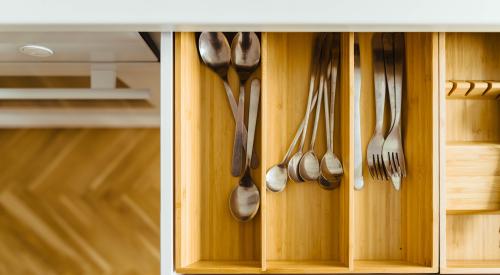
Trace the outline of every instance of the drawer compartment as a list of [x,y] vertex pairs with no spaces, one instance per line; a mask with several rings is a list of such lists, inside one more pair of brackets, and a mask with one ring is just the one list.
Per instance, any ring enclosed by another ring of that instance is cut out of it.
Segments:
[[[438,34],[418,33],[406,34],[406,97],[403,101],[405,150],[409,172],[401,191],[395,191],[390,183],[372,181],[364,165],[365,189],[354,191],[354,55],[355,35],[359,35],[362,77],[361,108],[366,111],[361,114],[361,138],[364,152],[374,127],[373,80],[370,40],[373,34],[341,33],[340,74],[337,83],[334,150],[341,160],[344,173],[339,189],[323,190],[316,182],[296,183],[289,181],[283,193],[274,193],[266,190],[265,179],[267,169],[281,161],[305,113],[310,76],[312,55],[316,33],[261,33],[261,68],[253,75],[262,79],[260,108],[257,126],[255,150],[259,157],[259,168],[252,171],[252,177],[260,190],[260,210],[252,221],[241,223],[233,219],[228,208],[228,196],[239,179],[231,176],[230,169],[234,132],[234,123],[221,79],[200,61],[195,33],[176,33],[175,40],[175,266],[177,272],[190,274],[225,273],[317,274],[324,273],[426,273],[437,272],[438,247],[437,116],[438,91],[437,68]],[[324,116],[321,113],[315,150],[321,158],[326,148]],[[236,73],[232,68],[229,72],[229,82],[237,97],[238,85]],[[312,125],[305,143],[308,144]]]
[[495,45],[500,41],[500,35],[496,33],[446,33],[441,35],[440,51],[442,56],[442,80],[451,83],[470,83],[458,93],[454,93],[454,85],[449,86],[441,91],[442,129],[441,141],[442,147],[441,167],[442,171],[441,186],[442,206],[441,249],[441,270],[445,273],[500,273],[500,249],[498,245],[500,241],[500,194],[500,125],[498,121],[500,117],[500,102],[496,94],[496,83],[500,76],[500,67],[497,61],[500,56]]

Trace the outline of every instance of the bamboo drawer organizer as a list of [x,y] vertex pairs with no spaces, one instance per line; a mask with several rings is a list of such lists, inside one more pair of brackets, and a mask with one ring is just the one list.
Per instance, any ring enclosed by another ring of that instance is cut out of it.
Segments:
[[[265,188],[265,174],[267,169],[281,160],[305,111],[314,33],[261,33],[262,55],[260,70],[254,75],[262,78],[261,101],[256,139],[256,149],[260,162],[259,169],[253,171],[253,178],[261,191],[261,209],[254,219],[246,223],[240,223],[232,218],[228,209],[228,195],[239,179],[230,176],[230,166],[234,124],[221,79],[199,61],[195,33],[176,33],[175,40],[175,264],[177,273],[198,274],[217,273],[285,273],[429,273],[438,271],[438,124],[438,35],[431,33],[406,33],[406,96],[403,100],[405,151],[409,173],[400,192],[394,191],[390,184],[372,181],[364,167],[365,188],[360,191],[353,191],[354,75],[354,33],[343,33],[341,41],[341,72],[336,103],[335,149],[342,161],[345,173],[340,188],[332,191],[323,190],[315,183],[298,184],[289,182],[283,193],[268,193]],[[365,150],[374,126],[374,108],[371,47],[371,33],[363,33],[358,35],[361,50],[362,90],[362,145]],[[234,70],[230,70],[229,81],[236,94],[238,83]],[[320,138],[316,148],[318,155],[325,150],[324,138]],[[321,126],[317,137],[325,137]]]
[[500,53],[497,46],[500,41],[500,33],[447,33],[440,35],[440,67],[443,90],[440,97],[441,121],[441,174],[441,231],[440,268],[442,273],[500,273],[500,117],[499,82],[491,80],[500,79]]

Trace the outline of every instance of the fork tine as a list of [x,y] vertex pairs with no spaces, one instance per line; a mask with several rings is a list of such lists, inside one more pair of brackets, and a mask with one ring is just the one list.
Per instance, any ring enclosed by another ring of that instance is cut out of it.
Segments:
[[402,152],[400,155],[401,155],[401,159],[399,159],[399,154],[398,156],[399,163],[402,176],[405,177],[406,177],[406,171],[405,162],[405,158]]
[[366,160],[367,158],[367,164],[370,176],[373,178],[374,178],[374,175],[372,170],[373,168],[373,163],[372,159],[368,153]]
[[389,175],[392,175],[393,173],[392,166],[391,168],[390,152],[385,152],[382,157],[384,164],[385,168]]
[[377,155],[377,162],[379,171],[381,178],[381,180],[387,180],[387,178],[384,164],[383,163],[382,155]]
[[373,154],[375,155],[372,155],[373,169],[374,169],[375,179],[378,180],[379,180],[379,173],[377,163],[377,155]]
[[397,152],[393,152],[393,156],[395,171],[399,176],[400,178],[401,176],[401,170],[398,154]]
[[379,155],[377,154],[378,155],[374,155],[374,159],[375,165],[377,172],[377,180],[381,180],[381,173],[379,163],[380,165],[379,160]]

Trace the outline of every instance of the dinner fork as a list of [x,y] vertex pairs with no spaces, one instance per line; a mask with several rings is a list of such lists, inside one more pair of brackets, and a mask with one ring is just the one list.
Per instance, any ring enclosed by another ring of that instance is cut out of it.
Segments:
[[375,112],[376,117],[375,124],[375,129],[367,148],[367,161],[369,173],[374,180],[386,180],[388,179],[384,165],[382,155],[382,150],[385,139],[383,131],[384,111],[386,87],[386,82],[384,68],[384,52],[381,33],[375,33],[372,39],[372,43],[374,59],[373,67],[374,73]]
[[[406,176],[405,158],[403,148],[401,133],[401,114],[402,92],[404,49],[404,38],[402,33],[398,33],[394,34],[389,37],[393,40],[394,82],[387,81],[387,85],[394,85],[394,120],[391,130],[384,143],[382,152],[384,164],[388,174],[391,178],[392,183],[396,190],[400,190],[401,178]],[[387,58],[385,58],[387,67]]]

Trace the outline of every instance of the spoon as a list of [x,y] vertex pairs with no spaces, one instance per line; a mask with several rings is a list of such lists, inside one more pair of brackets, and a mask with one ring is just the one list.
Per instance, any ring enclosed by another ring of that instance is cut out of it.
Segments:
[[315,153],[314,149],[317,133],[318,124],[321,111],[321,103],[323,96],[323,92],[325,81],[325,74],[327,73],[330,56],[331,36],[329,35],[326,40],[325,44],[322,49],[321,60],[322,58],[322,63],[320,71],[320,78],[318,94],[318,99],[316,105],[316,111],[312,135],[308,151],[304,154],[300,160],[299,165],[299,174],[302,179],[306,181],[310,181],[317,180],[320,175],[320,167],[318,158]]
[[260,91],[260,81],[257,79],[253,79],[251,83],[251,88],[249,112],[248,123],[248,130],[247,147],[246,160],[245,171],[242,177],[240,178],[239,183],[233,190],[230,195],[229,204],[230,211],[234,218],[240,221],[249,221],[255,216],[258,211],[260,203],[260,194],[258,189],[251,177],[250,170],[251,152],[253,148],[258,110]]
[[335,97],[336,89],[336,83],[338,71],[338,67],[340,56],[339,45],[339,41],[336,35],[334,39],[334,45],[332,48],[331,79],[331,94],[330,107],[328,103],[328,89],[326,84],[325,87],[324,101],[325,111],[325,118],[327,135],[327,150],[320,163],[320,178],[319,180],[320,186],[326,189],[332,189],[337,188],[340,184],[340,179],[343,174],[343,169],[340,161],[333,151],[334,116]]
[[233,154],[232,158],[235,164],[231,167],[231,172],[233,176],[240,176],[242,171],[243,154],[242,150],[244,141],[243,129],[245,128],[244,119],[245,103],[244,105],[245,95],[245,84],[252,72],[256,70],[260,61],[260,40],[254,32],[238,32],[232,41],[231,50],[231,60],[238,74],[240,82],[240,87],[239,100],[236,115],[236,125],[234,142],[233,147]]
[[[293,140],[288,149],[283,159],[280,163],[275,165],[268,170],[266,174],[266,186],[269,191],[275,192],[279,192],[283,191],[286,185],[287,181],[287,169],[286,165],[288,161],[290,155],[293,149],[296,145],[298,141],[301,136],[305,124],[306,118],[304,117],[295,135]],[[315,94],[312,101],[312,105],[314,105],[317,99],[317,94]]]
[[[231,55],[231,50],[225,35],[220,32],[202,32],[199,37],[198,46],[200,55],[203,62],[223,80],[224,86],[229,104],[235,121],[236,123],[237,104],[230,86],[228,82],[227,73],[230,65]],[[258,158],[254,150],[252,157],[251,168],[258,168]],[[247,130],[245,126],[243,129],[243,138],[247,139]],[[238,164],[233,161],[232,162],[232,167]],[[245,142],[243,150],[246,150],[246,144]]]
[[303,149],[307,132],[308,125],[312,102],[312,98],[315,86],[315,82],[318,77],[319,71],[319,64],[321,60],[321,48],[326,36],[323,32],[316,37],[315,46],[313,53],[312,63],[311,68],[310,84],[305,119],[304,129],[302,132],[301,142],[298,150],[290,159],[288,166],[288,176],[295,182],[299,183],[304,181],[299,174],[299,163],[302,158],[303,154]]

